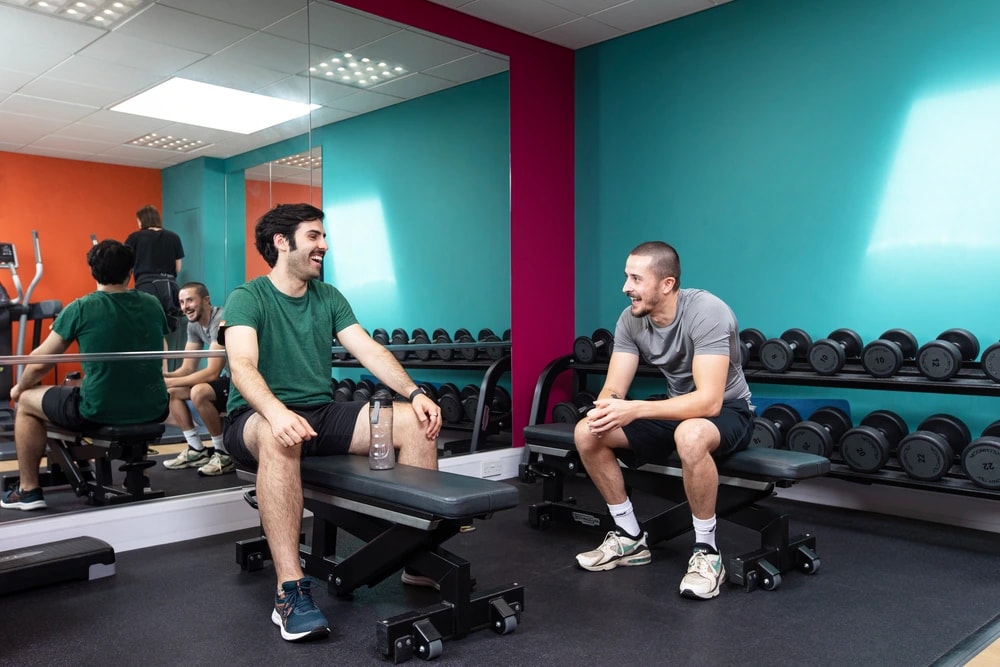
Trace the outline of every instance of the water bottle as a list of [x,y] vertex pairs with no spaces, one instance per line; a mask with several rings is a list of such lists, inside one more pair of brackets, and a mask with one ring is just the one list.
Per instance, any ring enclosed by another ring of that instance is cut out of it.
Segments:
[[376,395],[371,398],[369,407],[370,415],[370,447],[369,458],[370,468],[374,470],[393,469],[395,462],[392,427],[393,413],[393,402],[391,397]]

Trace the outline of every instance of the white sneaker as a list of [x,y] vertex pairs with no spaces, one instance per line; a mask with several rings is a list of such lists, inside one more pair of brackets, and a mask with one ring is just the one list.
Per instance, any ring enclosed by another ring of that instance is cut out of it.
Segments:
[[689,560],[687,573],[682,580],[679,591],[683,597],[694,599],[711,599],[719,594],[721,584],[726,575],[721,555],[715,552],[707,545],[699,543],[695,545],[693,554]]
[[218,476],[235,470],[235,463],[229,455],[216,451],[209,460],[205,464],[198,468],[198,474],[201,476]]
[[181,469],[191,467],[200,467],[209,461],[209,453],[205,450],[196,450],[190,447],[187,447],[179,453],[176,458],[163,462],[164,467],[171,469]]
[[647,534],[643,533],[639,539],[635,540],[619,531],[608,531],[604,541],[597,549],[576,555],[577,562],[580,567],[589,571],[603,571],[613,569],[619,566],[636,566],[649,564],[651,560],[651,554],[647,546]]

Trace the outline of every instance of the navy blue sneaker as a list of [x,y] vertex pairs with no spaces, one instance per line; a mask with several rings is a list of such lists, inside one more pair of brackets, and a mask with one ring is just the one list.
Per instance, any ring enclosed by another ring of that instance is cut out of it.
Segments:
[[4,494],[0,503],[0,507],[8,509],[19,509],[24,510],[47,509],[47,504],[44,498],[42,489],[39,487],[27,492],[20,488],[11,490]]
[[280,589],[276,592],[274,609],[272,613],[272,621],[281,628],[281,637],[288,641],[302,641],[327,637],[330,631],[329,622],[313,601],[311,594],[314,583],[309,577],[294,581],[283,582]]

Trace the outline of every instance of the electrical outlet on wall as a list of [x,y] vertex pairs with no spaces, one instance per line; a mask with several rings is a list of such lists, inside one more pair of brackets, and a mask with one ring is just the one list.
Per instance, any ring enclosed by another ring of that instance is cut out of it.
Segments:
[[482,462],[482,478],[500,476],[502,473],[502,463],[498,461],[491,462]]

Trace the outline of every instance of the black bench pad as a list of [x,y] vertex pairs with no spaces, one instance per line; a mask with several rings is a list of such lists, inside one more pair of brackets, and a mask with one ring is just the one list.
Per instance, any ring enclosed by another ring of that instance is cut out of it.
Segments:
[[[719,473],[734,476],[749,476],[779,480],[799,480],[824,475],[830,471],[830,462],[827,458],[802,452],[761,448],[747,448],[716,462]],[[573,435],[575,424],[563,423],[549,423],[528,426],[523,430],[527,446],[535,445],[556,447],[570,451],[574,449]],[[671,458],[672,464],[679,466],[680,460],[675,455]]]
[[[164,423],[141,423],[137,424],[117,425],[107,425],[79,432],[82,436],[94,439],[115,441],[130,440],[153,440],[161,437],[165,429]],[[48,430],[69,433],[75,432],[56,425],[48,424]]]
[[366,457],[346,455],[342,456],[311,457],[303,459],[301,469],[303,484],[329,491],[334,495],[339,491],[355,496],[370,497],[402,507],[407,507],[445,519],[462,519],[515,507],[518,503],[518,492],[515,487],[505,483],[399,464],[390,470],[371,471]]

